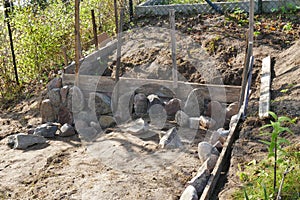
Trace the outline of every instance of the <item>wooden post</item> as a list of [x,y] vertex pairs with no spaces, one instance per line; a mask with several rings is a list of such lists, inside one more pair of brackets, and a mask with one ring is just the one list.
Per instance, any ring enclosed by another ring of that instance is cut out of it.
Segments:
[[247,79],[248,75],[247,75],[249,67],[250,59],[253,54],[253,38],[254,20],[254,0],[250,0],[249,11],[249,33],[247,39],[248,37],[248,45],[247,49],[245,62],[244,65],[242,81],[242,87],[239,102],[239,106],[240,108],[243,104],[244,99],[245,95],[245,91],[247,82]]
[[119,33],[118,28],[118,23],[119,25],[118,20],[118,11],[117,0],[114,0],[114,10],[115,18],[116,30],[116,34],[118,34]]
[[97,50],[99,49],[98,45],[98,41],[97,30],[95,18],[95,13],[93,9],[91,11],[92,20],[93,30],[94,37],[95,49]]
[[133,17],[134,13],[133,12],[133,1],[131,0],[129,0],[129,9],[130,19],[131,23],[133,21]]
[[178,77],[176,61],[176,44],[175,27],[175,11],[176,10],[172,9],[170,10],[169,11],[170,18],[171,32],[171,39],[172,61],[172,68],[173,86],[175,90],[178,86]]
[[115,76],[116,74],[115,81],[118,82],[119,80],[119,73],[121,66],[121,55],[122,39],[122,34],[123,22],[124,12],[124,8],[121,8],[120,16],[120,20],[119,25],[115,25],[118,26],[118,35],[117,52],[116,69]]
[[80,23],[79,25],[80,18],[79,14],[80,8],[80,0],[75,0],[75,85],[78,86],[79,84],[79,69],[80,65],[79,60],[81,55],[80,50],[81,50],[80,43],[80,33],[79,35],[80,29]]
[[18,86],[19,84],[18,74],[16,60],[15,56],[14,47],[13,41],[11,28],[9,18],[9,14],[11,7],[10,2],[7,0],[5,0],[4,5],[5,13],[4,11],[5,17],[5,18],[7,25],[9,35],[10,45],[12,56],[13,63],[15,76],[16,82]]

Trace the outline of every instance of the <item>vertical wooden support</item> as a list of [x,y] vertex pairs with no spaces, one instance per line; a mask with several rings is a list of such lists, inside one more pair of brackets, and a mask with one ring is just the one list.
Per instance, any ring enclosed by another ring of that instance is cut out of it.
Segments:
[[9,17],[9,13],[11,8],[10,2],[7,0],[5,0],[4,5],[5,13],[4,11],[5,17],[5,18],[7,25],[9,35],[10,45],[12,56],[13,63],[15,76],[16,83],[19,85],[19,81],[17,67],[15,54],[14,50],[14,46],[13,42],[12,33]]
[[242,106],[245,95],[245,91],[247,83],[247,79],[248,75],[247,74],[249,70],[249,67],[250,59],[253,54],[253,39],[254,21],[254,0],[250,0],[249,11],[249,28],[248,41],[248,45],[247,50],[246,57],[244,65],[243,73],[242,86],[241,92],[239,100],[239,107],[241,107]]
[[261,82],[260,91],[259,110],[259,116],[261,119],[269,116],[270,102],[270,95],[271,77],[271,57],[269,56],[265,58],[264,58],[262,62]]
[[79,14],[80,8],[80,0],[75,0],[75,85],[79,86],[79,67],[80,63],[79,63],[81,47],[80,46],[80,33],[79,35],[80,27],[80,23],[79,25],[80,18]]
[[134,14],[133,9],[133,1],[131,0],[129,0],[129,10],[130,20],[132,23]]
[[119,80],[119,73],[121,65],[121,55],[122,39],[122,32],[123,24],[124,12],[124,8],[122,8],[120,12],[120,20],[118,28],[118,35],[117,52],[116,69],[115,76],[116,74],[115,81],[118,82]]
[[118,23],[119,25],[118,20],[118,11],[117,0],[114,0],[114,10],[115,20],[116,30],[116,34],[118,34],[119,33],[118,28]]
[[171,33],[171,41],[172,59],[172,69],[173,85],[174,89],[178,88],[178,75],[176,61],[176,43],[175,26],[175,11],[176,10],[173,9],[169,10],[170,19]]
[[93,9],[91,11],[92,22],[93,28],[94,39],[95,47],[96,51],[97,50],[99,49],[98,44],[97,28],[96,26],[95,13]]

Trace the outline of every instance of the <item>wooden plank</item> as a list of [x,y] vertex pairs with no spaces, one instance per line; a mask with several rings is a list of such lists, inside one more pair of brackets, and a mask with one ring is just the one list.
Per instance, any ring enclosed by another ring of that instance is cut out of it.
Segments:
[[178,74],[176,62],[176,48],[175,25],[175,11],[176,10],[172,9],[170,10],[169,11],[170,19],[171,37],[171,43],[172,61],[172,71],[173,83],[173,87],[174,89],[178,87]]
[[[190,92],[196,87],[196,93],[199,98],[204,98],[210,100],[214,100],[222,102],[233,102],[238,101],[241,88],[240,86],[219,85],[205,84],[194,83],[178,81],[178,88],[175,93],[172,88],[173,88],[173,81],[169,80],[143,79],[130,78],[124,77],[120,77],[119,81],[116,86],[112,78],[103,76],[98,76],[80,75],[79,78],[80,85],[79,86],[82,90],[91,91],[95,91],[107,93],[112,93],[117,86],[119,91],[123,94],[127,92],[131,92],[144,87],[145,89],[147,85],[151,85],[150,90],[160,92],[165,94],[164,89],[168,89],[176,94],[174,95],[181,99],[186,99]],[[63,80],[63,85],[73,85],[75,79],[73,74],[63,74],[62,78]],[[143,91],[146,92],[146,89]]]
[[227,161],[229,155],[230,149],[238,133],[237,133],[236,129],[241,116],[243,111],[242,108],[239,111],[238,115],[235,122],[232,127],[231,126],[230,132],[225,143],[221,153],[217,162],[205,188],[200,198],[200,200],[207,200],[211,197],[218,180],[221,173],[223,167]]
[[262,62],[261,82],[260,91],[259,110],[259,117],[262,118],[268,117],[270,115],[268,114],[270,107],[270,95],[271,77],[271,57],[269,56],[265,58],[264,58]]

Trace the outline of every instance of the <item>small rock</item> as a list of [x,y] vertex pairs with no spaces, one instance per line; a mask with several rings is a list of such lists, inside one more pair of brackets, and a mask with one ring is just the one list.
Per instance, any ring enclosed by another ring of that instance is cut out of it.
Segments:
[[204,99],[200,99],[200,95],[197,95],[197,94],[199,91],[199,89],[195,88],[197,89],[193,89],[188,96],[188,97],[185,103],[184,107],[184,111],[188,116],[193,117],[199,117],[204,111]]
[[58,135],[62,137],[67,137],[75,135],[75,128],[74,130],[73,126],[70,125],[66,123],[60,128],[61,133],[60,131]]
[[35,144],[41,144],[46,143],[47,140],[43,137],[35,135],[28,135],[21,133],[20,134],[9,136],[8,139],[7,145],[11,147],[11,148],[24,150],[31,146]]
[[56,121],[56,115],[51,103],[50,99],[46,99],[44,100],[43,100],[41,104],[40,111],[42,119],[43,124],[45,122],[52,122]]
[[153,94],[149,95],[147,97],[149,104],[149,108],[154,105],[157,104],[162,105],[163,104],[161,100],[157,95]]
[[186,188],[180,197],[180,200],[197,200],[199,199],[197,193],[197,191],[194,186],[190,185],[186,187]]
[[198,153],[200,161],[203,163],[209,158],[211,154],[219,155],[219,153],[217,149],[207,142],[200,142],[198,145]]
[[165,135],[161,138],[159,144],[161,147],[162,148],[178,148],[182,147],[182,144],[180,139],[177,134],[177,130],[174,126],[174,128],[169,129]]
[[233,102],[235,103],[231,103],[226,109],[226,118],[229,119],[234,115],[238,114],[239,110],[239,103],[237,102]]
[[217,155],[212,154],[209,158],[205,161],[206,167],[210,172],[212,172],[218,160],[219,156]]
[[102,115],[105,115],[111,113],[112,113],[111,106],[111,98],[105,94],[99,93],[95,92],[97,93],[90,93],[88,102],[88,106],[93,112],[94,110],[98,118],[99,117]]
[[57,77],[53,79],[47,84],[47,88],[49,92],[51,89],[57,88],[61,88],[62,86],[62,79],[58,77]]
[[116,122],[114,118],[115,117],[109,116],[104,115],[100,117],[99,120],[100,125],[102,128],[106,128],[111,127],[117,124],[116,123]]
[[189,120],[189,128],[197,130],[199,129],[200,119],[199,117],[190,117]]
[[176,98],[172,99],[165,104],[165,109],[168,116],[174,116],[180,109],[181,111],[181,101],[182,100]]
[[87,127],[79,129],[77,131],[81,140],[83,140],[89,142],[93,141],[97,136],[97,132],[98,133],[96,129],[92,127]]
[[70,111],[74,113],[78,113],[84,109],[85,105],[85,101],[84,96],[79,87],[75,86],[74,86],[70,88],[69,91],[67,99],[67,106]]
[[214,119],[204,116],[200,116],[199,120],[201,121],[199,122],[201,126],[207,129],[213,129],[216,125],[216,121]]
[[81,129],[83,129],[89,127],[87,123],[88,122],[86,122],[82,120],[76,120],[75,123],[75,127],[77,131]]
[[60,88],[55,88],[51,89],[48,93],[48,96],[53,106],[58,107],[59,107],[61,103]]
[[43,137],[47,138],[51,138],[55,137],[55,134],[58,129],[58,127],[57,126],[50,123],[46,123],[41,125],[36,128],[33,135],[43,136]]
[[145,115],[147,113],[148,109],[149,102],[148,101],[147,96],[146,98],[145,94],[139,93],[134,96],[134,111],[137,117],[141,117]]
[[215,131],[213,131],[210,138],[209,143],[213,145],[214,144],[218,141],[219,141],[220,137],[221,137],[219,132]]
[[67,107],[60,106],[62,107],[59,108],[58,115],[58,122],[61,124],[65,124],[65,123],[69,124],[73,124],[73,116],[71,112],[69,111]]
[[221,128],[217,130],[221,136],[225,139],[226,139],[230,132],[230,130],[226,130],[223,128]]
[[61,100],[63,105],[66,106],[67,106],[67,99],[70,87],[69,89],[69,86],[65,86],[61,88],[60,91]]
[[196,176],[192,178],[192,180],[188,182],[191,185],[196,189],[198,197],[199,195],[200,197],[203,191],[206,186],[207,183],[210,176],[210,171],[207,169],[202,169],[202,170],[198,172]]
[[189,126],[189,116],[185,113],[183,111],[179,110],[179,112],[178,110],[175,116],[175,120],[178,125],[182,127],[186,127]]
[[230,131],[233,127],[233,126],[237,124],[238,120],[238,113],[237,115],[233,115],[231,118],[229,126]]

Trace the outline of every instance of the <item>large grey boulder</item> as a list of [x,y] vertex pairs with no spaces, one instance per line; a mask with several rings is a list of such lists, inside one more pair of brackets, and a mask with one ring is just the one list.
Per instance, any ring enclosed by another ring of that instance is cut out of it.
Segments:
[[186,101],[183,109],[185,113],[191,117],[199,117],[204,111],[204,98],[203,100],[199,94],[198,96],[199,90],[200,89],[195,88],[197,89],[193,89],[188,96],[187,100]]
[[46,99],[42,101],[40,109],[40,112],[43,124],[45,122],[55,122],[57,118],[55,111],[50,100],[51,99]]
[[111,98],[108,96],[104,94],[96,92],[92,93],[90,93],[88,103],[88,107],[97,114],[97,117],[99,117],[102,115],[108,114],[112,113],[111,106]]
[[48,97],[50,100],[53,106],[58,107],[61,105],[61,99],[60,92],[60,88],[54,88],[49,91],[48,92]]
[[161,138],[159,144],[161,147],[162,148],[178,148],[182,147],[182,144],[180,139],[177,133],[177,130],[174,126],[173,128],[169,129],[165,135]]
[[65,86],[60,89],[60,93],[61,99],[63,106],[67,106],[67,99],[70,87],[66,85],[67,86]]
[[64,123],[72,124],[73,122],[73,116],[72,114],[67,107],[61,106],[58,111],[58,122],[61,124],[66,124]]
[[47,84],[47,88],[49,92],[51,89],[57,88],[61,88],[62,86],[62,79],[59,77],[57,77],[53,79]]
[[220,153],[218,151],[214,146],[207,142],[200,142],[198,145],[198,155],[201,162],[204,163],[212,154],[220,156],[219,155]]
[[55,134],[58,129],[58,126],[51,123],[45,123],[47,124],[43,124],[37,127],[34,132],[33,135],[36,135],[41,136],[47,138],[51,138],[55,137]]
[[189,185],[183,192],[181,196],[180,195],[180,200],[197,200],[199,199],[197,193],[197,191],[195,187],[191,185]]
[[41,144],[46,143],[47,140],[44,137],[35,135],[28,135],[21,133],[14,135],[8,137],[8,140],[7,145],[11,147],[11,148],[24,150],[33,145],[37,144]]

